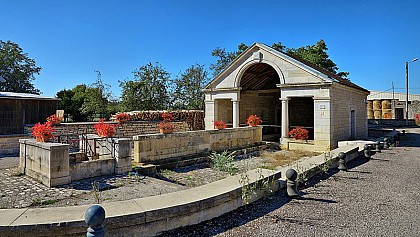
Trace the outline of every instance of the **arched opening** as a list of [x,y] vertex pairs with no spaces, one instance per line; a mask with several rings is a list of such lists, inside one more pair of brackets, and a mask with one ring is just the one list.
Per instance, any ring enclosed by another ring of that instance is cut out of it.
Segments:
[[278,141],[281,135],[281,102],[279,101],[280,95],[280,91],[276,84],[280,84],[280,79],[275,69],[270,65],[263,63],[258,63],[249,67],[243,74],[240,80],[240,85],[241,89],[240,93],[239,114],[239,122],[241,126],[246,126],[246,120],[250,114],[257,114],[263,121],[263,139],[266,140]]

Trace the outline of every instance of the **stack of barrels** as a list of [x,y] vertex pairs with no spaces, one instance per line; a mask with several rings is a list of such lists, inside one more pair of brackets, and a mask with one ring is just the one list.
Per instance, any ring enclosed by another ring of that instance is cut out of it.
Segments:
[[373,109],[374,115],[374,119],[381,119],[382,117],[382,110],[381,101],[379,100],[374,100],[373,103]]
[[373,105],[373,101],[367,101],[367,115],[368,119],[374,119],[374,114]]
[[382,100],[382,118],[385,119],[392,119],[392,113],[391,104],[390,100]]
[[367,104],[367,115],[368,119],[392,119],[392,115],[391,102],[390,100],[374,100],[372,101],[368,101]]

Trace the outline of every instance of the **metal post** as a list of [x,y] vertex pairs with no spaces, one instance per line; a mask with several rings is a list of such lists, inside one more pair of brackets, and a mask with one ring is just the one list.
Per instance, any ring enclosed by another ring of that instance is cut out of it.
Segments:
[[99,205],[93,205],[86,210],[85,215],[85,221],[88,225],[90,227],[88,227],[86,236],[89,237],[104,237],[105,235],[105,230],[103,224],[103,223],[105,219],[105,212],[104,208]]
[[347,171],[346,163],[345,158],[346,158],[346,154],[342,152],[341,151],[338,155],[339,160],[338,162],[339,164],[338,169],[342,171]]
[[408,81],[408,62],[406,62],[406,107],[405,105],[406,113],[406,127],[408,127],[408,104],[409,96]]
[[371,157],[370,150],[370,146],[367,144],[365,144],[364,147],[364,156],[368,159],[372,158]]
[[290,198],[294,198],[299,197],[299,195],[297,191],[297,184],[296,180],[298,175],[296,171],[293,169],[288,169],[286,172],[286,184],[287,194]]

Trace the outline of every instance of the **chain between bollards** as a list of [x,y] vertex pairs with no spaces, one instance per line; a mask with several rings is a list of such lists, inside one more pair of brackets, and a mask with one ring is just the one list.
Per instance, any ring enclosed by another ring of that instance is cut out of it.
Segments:
[[295,198],[299,197],[299,195],[297,189],[297,184],[296,180],[298,175],[296,171],[293,169],[288,169],[286,172],[286,185],[287,195],[291,198]]
[[89,237],[104,237],[105,235],[105,230],[103,224],[103,223],[105,219],[105,212],[104,208],[99,205],[93,205],[86,210],[85,215],[85,222],[88,224],[89,228],[88,227],[86,236]]

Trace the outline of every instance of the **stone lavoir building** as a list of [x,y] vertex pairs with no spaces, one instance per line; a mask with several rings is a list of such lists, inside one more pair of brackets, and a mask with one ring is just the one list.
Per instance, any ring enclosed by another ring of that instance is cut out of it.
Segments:
[[[261,43],[254,43],[208,84],[204,87],[205,95],[205,129],[213,129],[213,121],[224,120],[232,127],[246,126],[246,119],[251,113],[260,116],[263,121],[263,135],[265,140],[279,140],[283,149],[301,149],[317,151],[326,151],[336,148],[339,140],[363,139],[367,137],[367,112],[366,101],[369,91],[354,84],[336,75],[308,62],[294,58]],[[288,131],[298,126],[302,126],[309,130],[309,141],[299,141],[289,138]]]

